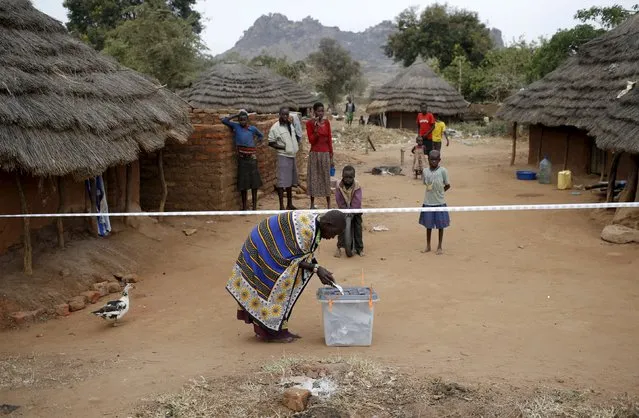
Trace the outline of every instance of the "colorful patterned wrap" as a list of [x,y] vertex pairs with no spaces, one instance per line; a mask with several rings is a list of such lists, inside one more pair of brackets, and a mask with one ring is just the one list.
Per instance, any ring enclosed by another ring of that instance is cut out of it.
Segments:
[[280,331],[291,313],[292,309],[311,277],[312,273],[299,268],[299,264],[304,261],[310,262],[319,244],[320,238],[317,215],[292,212],[270,217],[263,221],[252,230],[244,245],[236,262],[226,288],[241,306],[260,326],[275,331]]

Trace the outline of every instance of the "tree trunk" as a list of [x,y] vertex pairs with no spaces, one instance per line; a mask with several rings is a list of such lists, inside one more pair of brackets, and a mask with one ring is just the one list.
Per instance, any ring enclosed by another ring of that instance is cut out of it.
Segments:
[[607,195],[606,202],[610,203],[613,202],[614,196],[614,190],[617,176],[617,172],[621,156],[622,156],[623,152],[615,152],[613,158],[610,168],[608,179]]
[[[168,193],[167,183],[166,183],[164,170],[163,165],[163,149],[158,152],[157,160],[159,175],[161,183],[162,189],[162,196],[159,207],[159,212],[164,212],[166,202]],[[163,217],[159,217],[160,222]]]
[[516,144],[517,138],[517,122],[513,123],[512,144],[512,148],[510,166],[514,166],[516,158],[516,148],[517,142]]
[[[58,177],[57,182],[58,193],[59,199],[58,213],[63,213],[65,209],[65,201],[63,180],[62,177]],[[63,218],[58,216],[57,221],[57,226],[58,244],[59,248],[64,248],[65,246],[64,231]]]
[[[33,271],[32,266],[32,256],[33,252],[32,247],[30,231],[30,218],[24,216],[23,221],[23,254],[24,252],[23,261],[23,270],[25,275],[32,275]],[[19,174],[16,174],[16,183],[20,201],[21,211],[22,214],[28,214],[28,207],[26,199]]]

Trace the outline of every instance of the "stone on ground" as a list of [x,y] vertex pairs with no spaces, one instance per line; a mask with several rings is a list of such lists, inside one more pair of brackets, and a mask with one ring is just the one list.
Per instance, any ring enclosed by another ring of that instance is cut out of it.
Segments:
[[130,273],[123,276],[122,279],[125,283],[137,283],[139,280],[139,278],[137,274]]
[[107,286],[108,292],[111,293],[117,293],[122,291],[122,288],[119,283],[115,282],[109,282]]
[[54,307],[56,315],[61,316],[69,316],[70,314],[70,308],[69,304],[59,304]]
[[109,282],[107,281],[103,281],[105,282],[94,283],[92,287],[93,287],[93,290],[99,292],[101,297],[103,297],[109,294],[109,292],[108,288]]
[[635,242],[639,244],[639,231],[622,225],[612,224],[614,225],[609,225],[604,228],[601,234],[601,238],[605,241],[618,244],[626,244]]
[[82,296],[77,296],[71,299],[68,304],[69,306],[69,310],[72,312],[78,311],[84,309],[87,301],[85,296],[81,295]]
[[291,410],[295,412],[302,412],[307,408],[311,393],[309,390],[297,388],[288,388],[284,393],[282,402],[284,406]]
[[44,313],[44,309],[39,309],[32,311],[25,311],[15,312],[10,315],[11,318],[16,325],[21,325],[33,322],[40,316]]
[[86,297],[88,302],[89,303],[93,304],[97,302],[100,299],[101,295],[99,291],[91,290],[93,291],[90,291],[82,292],[81,295]]

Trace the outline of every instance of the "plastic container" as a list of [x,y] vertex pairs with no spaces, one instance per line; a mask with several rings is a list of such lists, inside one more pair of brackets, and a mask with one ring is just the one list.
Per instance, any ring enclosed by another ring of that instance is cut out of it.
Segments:
[[538,180],[540,184],[551,184],[552,169],[552,165],[550,161],[547,157],[543,157],[545,158],[539,163],[539,169]]
[[572,187],[572,175],[570,170],[566,170],[558,172],[558,180],[557,184],[559,190],[564,190],[573,188]]
[[375,291],[366,287],[344,287],[344,296],[334,287],[322,287],[317,290],[317,299],[322,303],[325,342],[327,346],[370,346],[372,342],[374,311],[374,305],[379,299]]
[[330,177],[334,177],[336,173],[336,170],[334,166],[331,166],[330,169]]
[[537,178],[537,174],[535,172],[531,171],[521,170],[517,170],[516,175],[517,179],[522,180],[534,180]]

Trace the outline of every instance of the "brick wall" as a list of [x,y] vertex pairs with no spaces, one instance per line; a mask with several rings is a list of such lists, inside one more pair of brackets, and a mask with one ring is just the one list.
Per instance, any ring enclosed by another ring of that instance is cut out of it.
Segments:
[[[231,130],[220,122],[221,117],[232,112],[193,109],[190,116],[194,131],[186,144],[168,144],[163,151],[163,163],[168,192],[165,210],[169,211],[192,210],[237,210],[241,204],[237,188],[237,158]],[[275,151],[268,147],[266,139],[270,128],[277,120],[276,115],[251,115],[249,122],[265,134],[265,141],[258,148],[257,156],[259,169],[263,184],[262,190],[267,193],[273,192],[276,181],[276,172],[277,156]],[[149,154],[141,159],[141,202],[144,210],[157,210],[161,197],[161,183],[158,175],[157,154]],[[305,173],[305,153],[301,149],[298,160],[298,170]]]

